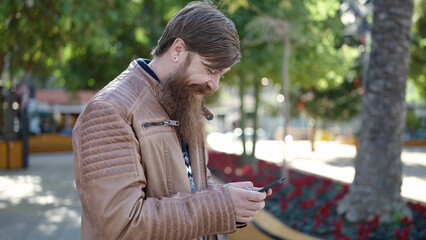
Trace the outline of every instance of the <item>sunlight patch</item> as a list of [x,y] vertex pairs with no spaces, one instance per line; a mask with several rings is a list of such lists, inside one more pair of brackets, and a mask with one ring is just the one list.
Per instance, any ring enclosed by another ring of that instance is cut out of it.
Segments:
[[8,177],[0,176],[0,201],[7,201],[15,205],[20,203],[24,199],[26,199],[42,192],[41,177],[37,176],[13,176]]
[[48,223],[60,223],[67,219],[72,221],[72,223],[76,226],[80,226],[80,215],[77,211],[64,207],[59,207],[61,208],[57,208],[48,210],[44,213],[44,217]]

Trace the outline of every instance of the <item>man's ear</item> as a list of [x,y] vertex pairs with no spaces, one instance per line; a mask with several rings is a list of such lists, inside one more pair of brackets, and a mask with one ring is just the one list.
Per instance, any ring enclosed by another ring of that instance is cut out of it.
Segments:
[[187,53],[186,46],[184,40],[180,38],[176,38],[170,48],[171,52],[170,53],[173,61],[176,62],[183,60],[185,60]]

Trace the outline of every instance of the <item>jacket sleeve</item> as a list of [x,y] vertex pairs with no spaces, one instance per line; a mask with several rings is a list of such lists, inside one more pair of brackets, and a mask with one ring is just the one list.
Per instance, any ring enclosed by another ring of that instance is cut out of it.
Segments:
[[[212,177],[210,169],[207,167],[206,170],[207,180],[207,184],[208,188],[215,188],[223,186],[221,185],[223,184],[218,184]],[[208,167],[209,159],[208,152],[206,147],[204,147],[204,154],[206,161],[206,167],[207,165]]]
[[231,198],[226,187],[211,188],[193,193],[178,193],[172,196],[161,198],[146,198],[144,191],[146,180],[140,158],[138,142],[126,117],[114,108],[112,104],[104,102],[92,102],[86,108],[78,127],[73,133],[73,141],[76,145],[74,151],[77,188],[81,199],[84,211],[88,212],[90,225],[94,227],[101,237],[105,239],[192,239],[200,236],[213,234],[228,233],[235,231],[235,217]]

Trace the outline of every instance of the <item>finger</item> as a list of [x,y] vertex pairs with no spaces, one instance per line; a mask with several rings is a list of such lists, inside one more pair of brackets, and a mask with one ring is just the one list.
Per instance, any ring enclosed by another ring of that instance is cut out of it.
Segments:
[[272,189],[268,189],[267,193],[266,191],[267,196],[273,195],[271,194],[273,193]]
[[266,193],[265,192],[249,191],[249,190],[245,192],[245,198],[250,201],[257,202],[263,201],[266,197]]
[[241,188],[246,189],[251,189],[249,190],[253,189],[253,183],[249,181],[246,181],[242,182],[238,182],[238,186]]
[[254,192],[255,191],[258,191],[263,188],[257,187],[253,187]]
[[258,211],[264,208],[265,206],[265,201],[261,201],[259,202],[251,202],[246,205],[246,209],[252,211]]
[[249,181],[245,181],[247,182],[243,182],[246,184],[246,188],[254,189],[253,188],[253,183]]
[[248,189],[253,188],[253,183],[249,181],[245,181],[243,182],[234,182],[226,184],[228,185],[239,188],[244,189]]
[[236,211],[236,216],[246,218],[250,218],[254,217],[257,213],[259,211],[255,211],[246,209],[242,209],[238,211]]
[[[246,199],[247,200],[241,201],[240,201],[238,206],[235,206],[239,209],[238,210],[242,211],[246,210],[253,211],[258,211],[264,208],[265,206],[265,201],[261,201],[253,202],[255,201],[250,201]],[[234,211],[237,212],[237,210]]]
[[252,218],[250,217],[236,217],[235,220],[236,218],[236,222],[246,223],[250,222]]

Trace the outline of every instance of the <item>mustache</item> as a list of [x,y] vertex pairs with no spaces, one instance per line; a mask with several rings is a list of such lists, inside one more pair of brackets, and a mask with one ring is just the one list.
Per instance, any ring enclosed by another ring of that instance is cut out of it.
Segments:
[[192,84],[187,87],[192,91],[204,96],[211,96],[214,92],[206,85],[196,84]]

